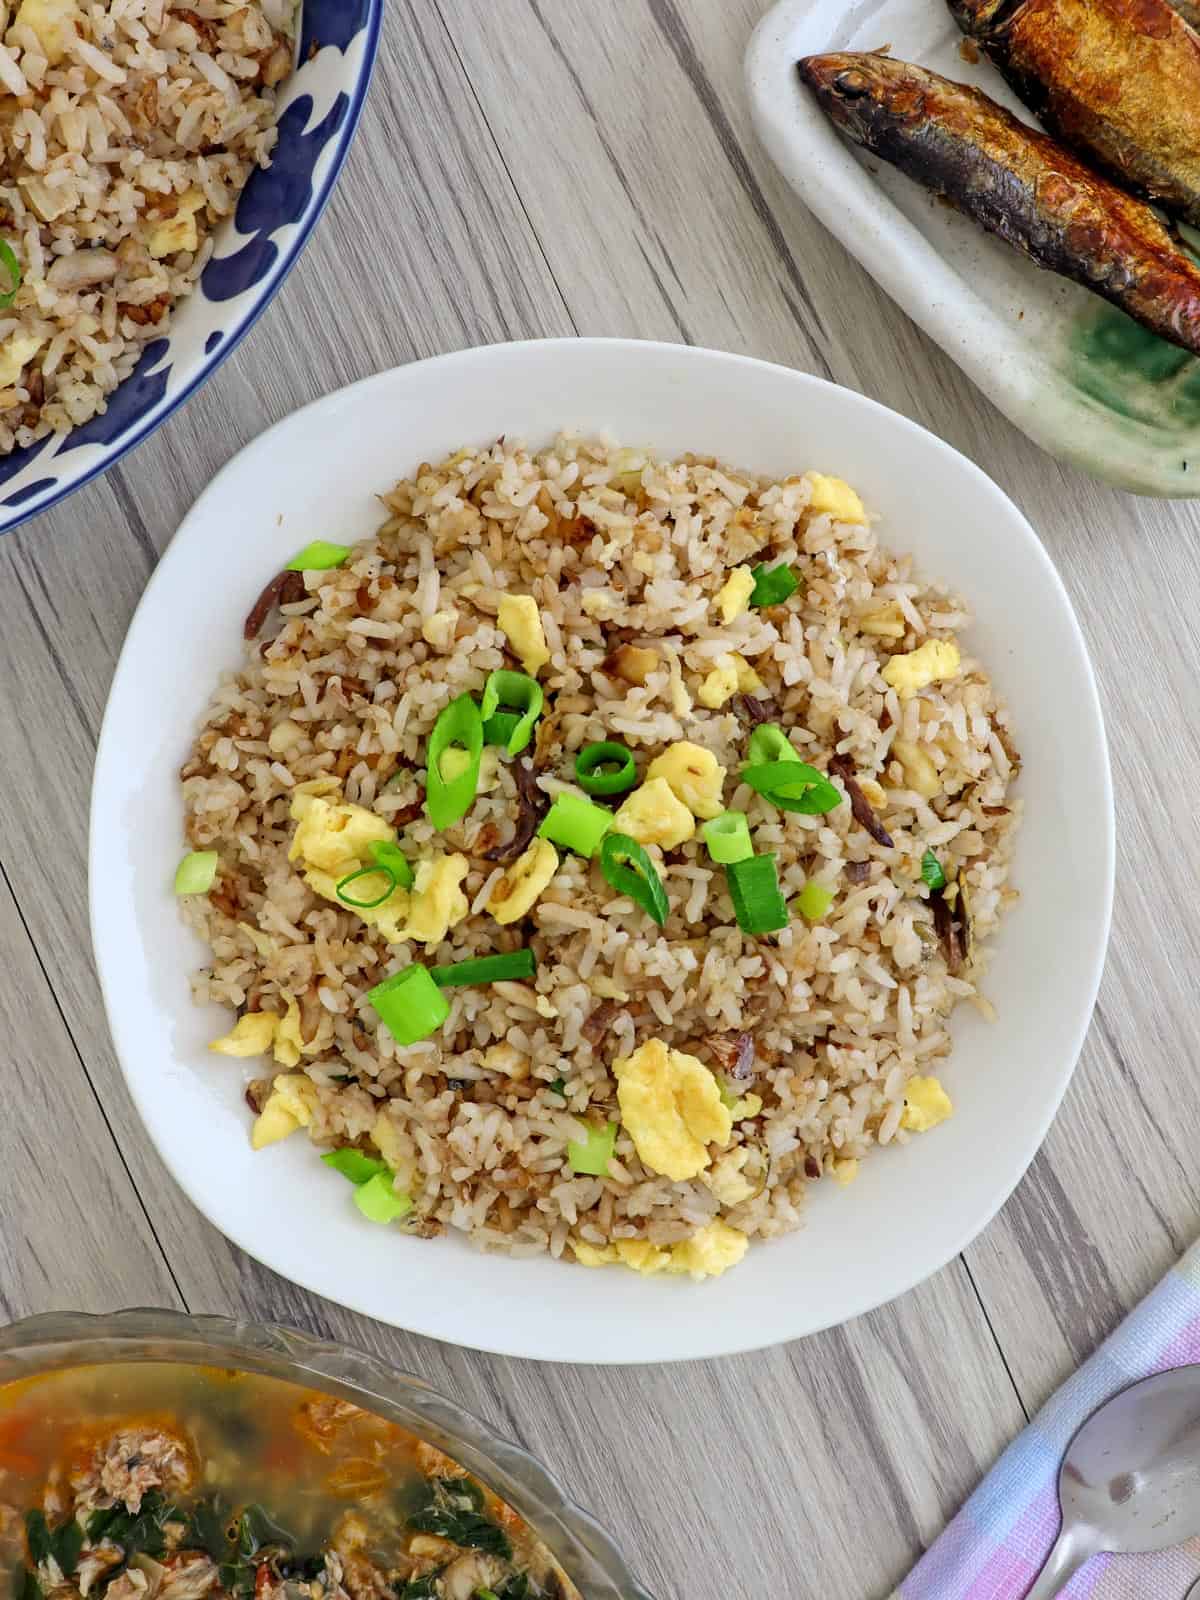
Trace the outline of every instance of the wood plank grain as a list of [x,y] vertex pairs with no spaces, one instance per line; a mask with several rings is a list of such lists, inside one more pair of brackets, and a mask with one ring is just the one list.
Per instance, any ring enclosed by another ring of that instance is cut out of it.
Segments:
[[7,1321],[48,1309],[106,1310],[122,1305],[181,1303],[136,1189],[121,1161],[6,881],[0,876],[0,1029],[6,1042],[0,1061],[0,1316]]

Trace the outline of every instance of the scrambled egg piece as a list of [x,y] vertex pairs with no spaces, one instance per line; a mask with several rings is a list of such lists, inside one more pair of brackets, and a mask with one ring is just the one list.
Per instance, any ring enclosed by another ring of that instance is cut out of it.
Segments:
[[714,1220],[701,1229],[689,1239],[672,1248],[670,1269],[671,1273],[686,1273],[696,1280],[719,1276],[742,1259],[746,1252],[749,1241],[747,1235],[719,1220]]
[[159,260],[182,251],[195,253],[200,243],[195,215],[205,207],[206,197],[199,188],[191,188],[178,198],[177,210],[173,215],[157,220],[150,228],[146,236],[146,248],[152,257]]
[[697,697],[702,705],[711,709],[719,709],[739,688],[739,671],[736,659],[731,653],[718,658],[713,668],[703,679],[697,692]]
[[12,388],[18,384],[25,367],[45,341],[38,336],[15,333],[0,345],[0,388]]
[[710,819],[719,815],[723,808],[722,793],[726,772],[711,752],[688,741],[680,741],[670,746],[650,763],[646,773],[647,780],[664,779],[680,802],[699,818]]
[[614,831],[626,834],[640,844],[657,844],[668,850],[675,848],[692,838],[695,832],[695,819],[686,805],[680,800],[664,776],[651,777],[629,795],[615,815],[613,826]]
[[571,1241],[576,1262],[591,1268],[620,1263],[646,1276],[665,1272],[670,1275],[689,1275],[697,1280],[718,1276],[742,1259],[748,1246],[748,1236],[716,1219],[699,1230],[691,1238],[669,1248],[658,1247],[645,1240],[618,1240],[600,1248],[581,1241]]
[[901,1119],[901,1127],[914,1132],[927,1132],[951,1116],[953,1112],[953,1104],[937,1076],[915,1076],[907,1083],[905,1091],[905,1107]]
[[208,1047],[210,1051],[236,1058],[249,1058],[267,1054],[271,1050],[280,1020],[276,1013],[266,1012],[244,1014],[228,1034],[212,1041]]
[[274,1039],[274,1055],[277,1063],[288,1068],[293,1068],[299,1064],[304,1045],[300,1027],[300,1013],[298,1004],[294,998],[288,997],[285,1015],[279,1022]]
[[755,1192],[754,1187],[744,1175],[743,1169],[748,1161],[750,1153],[749,1149],[743,1146],[720,1157],[705,1176],[704,1181],[719,1201],[724,1205],[732,1207],[751,1197]]
[[457,612],[451,609],[437,611],[423,621],[421,629],[422,637],[435,648],[443,650],[449,649],[454,642],[458,618]]
[[386,1112],[380,1111],[371,1129],[371,1139],[394,1176],[396,1183],[401,1190],[410,1192],[416,1179],[416,1165],[395,1125]]
[[714,599],[720,613],[722,623],[727,625],[748,609],[749,601],[755,586],[755,580],[751,568],[745,565],[734,568]]
[[74,0],[23,0],[13,22],[29,27],[37,36],[47,60],[51,65],[58,64],[78,34],[76,19],[78,15]]
[[896,689],[901,699],[907,699],[929,685],[955,677],[960,670],[961,658],[957,645],[951,641],[929,640],[913,651],[892,656],[883,669],[882,675],[886,683]]
[[844,480],[811,471],[805,475],[811,490],[810,510],[817,514],[829,514],[834,520],[849,523],[866,523],[865,509],[859,496]]
[[[305,883],[323,898],[341,907],[336,890],[337,883],[359,868],[371,865],[370,844],[377,842],[395,842],[395,831],[382,817],[354,803],[334,801],[326,797],[337,789],[328,787],[330,780],[314,780],[312,785],[299,786],[292,796],[291,815],[297,824],[288,859],[303,862]],[[362,921],[378,929],[391,944],[407,937],[422,938],[422,933],[406,933],[403,922],[410,909],[410,895],[399,888],[378,907],[353,908]],[[420,889],[420,867],[413,899]],[[317,787],[325,787],[325,794],[315,792]]]
[[732,657],[737,673],[737,689],[743,693],[753,693],[763,687],[763,682],[755,670],[740,654],[734,653]]
[[274,1081],[272,1092],[252,1127],[251,1140],[253,1150],[260,1150],[287,1137],[301,1127],[310,1126],[317,1093],[316,1087],[305,1075],[279,1075]]
[[931,799],[941,792],[942,784],[936,765],[927,751],[912,742],[898,739],[893,743],[892,752],[903,769],[907,787],[926,799]]
[[538,606],[533,597],[526,595],[504,595],[499,599],[498,618],[499,625],[506,635],[514,653],[518,656],[526,673],[535,677],[540,669],[550,658]]
[[710,1165],[708,1143],[727,1144],[732,1131],[732,1114],[722,1101],[719,1086],[713,1073],[694,1056],[669,1048],[659,1039],[650,1039],[629,1057],[615,1061],[612,1070],[618,1084],[618,1099],[623,1124],[631,1136],[640,1159],[650,1169],[677,1182],[696,1177]]
[[559,857],[553,844],[547,840],[538,838],[506,871],[493,888],[486,907],[500,924],[511,924],[527,913],[547,886],[558,869]]
[[463,920],[469,913],[469,903],[460,886],[470,869],[466,856],[456,853],[448,855],[437,855],[419,862],[415,869],[414,885],[409,894],[407,919],[398,936],[430,944],[440,943],[451,928]]

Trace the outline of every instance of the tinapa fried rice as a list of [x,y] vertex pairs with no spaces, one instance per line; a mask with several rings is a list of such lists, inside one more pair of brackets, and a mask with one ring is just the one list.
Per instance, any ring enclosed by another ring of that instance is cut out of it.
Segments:
[[[934,1128],[952,1110],[936,1070],[950,1049],[948,1017],[960,999],[991,1009],[979,990],[990,938],[1006,905],[1019,764],[1004,708],[959,638],[969,619],[963,604],[880,544],[856,493],[816,472],[773,482],[692,455],[672,462],[567,436],[537,454],[505,441],[420,468],[385,497],[387,522],[337,569],[309,572],[280,595],[237,674],[222,682],[182,776],[189,847],[220,855],[212,890],[182,903],[213,955],[194,992],[241,1014],[226,1054],[263,1054],[249,1091],[259,1145],[301,1128],[324,1150],[354,1148],[386,1165],[390,1187],[413,1202],[396,1226],[422,1236],[459,1228],[482,1247],[707,1276],[737,1261],[748,1240],[796,1228],[807,1183],[852,1180],[860,1157]],[[575,754],[597,740],[627,744],[645,787],[649,763],[685,740],[723,767],[714,808],[744,812],[756,855],[774,854],[788,922],[765,936],[743,932],[699,818],[683,843],[644,845],[670,902],[664,927],[608,882],[601,863],[560,848],[558,867],[521,918],[502,925],[491,912],[516,830],[528,837],[529,788],[547,800],[575,786]],[[466,877],[443,901],[450,928],[433,943],[393,938],[308,885],[293,812],[316,792],[369,834],[390,831],[415,866],[461,855]],[[425,814],[426,748],[439,712],[529,651],[501,626],[502,600],[520,595],[535,605],[549,659],[535,669],[546,698],[534,738],[520,757],[485,749],[475,804],[440,833]],[[443,1027],[405,1049],[380,1022],[367,991],[416,961],[432,967],[529,947],[538,959],[533,977],[442,990],[451,1010]],[[835,790],[823,815],[781,810],[742,780],[750,734],[765,718]],[[754,568],[786,565],[798,587],[777,605],[753,604]],[[577,1170],[589,1133],[602,1150],[595,1173]]]
[[[108,396],[133,369],[147,342],[166,333],[176,303],[192,291],[211,254],[213,229],[232,213],[250,172],[268,163],[276,141],[276,93],[292,66],[297,5],[291,0],[0,0],[0,137],[5,157],[0,179],[0,234],[21,274],[16,296],[0,307],[0,455],[84,423],[106,409]],[[13,283],[7,256],[0,291],[6,300]]]

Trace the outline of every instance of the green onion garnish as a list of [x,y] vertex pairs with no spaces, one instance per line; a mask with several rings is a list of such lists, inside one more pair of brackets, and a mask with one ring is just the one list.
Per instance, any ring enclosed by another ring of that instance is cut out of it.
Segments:
[[548,1091],[556,1094],[566,1099],[566,1088],[565,1081],[562,1077],[558,1077],[546,1086]]
[[743,812],[727,811],[703,824],[702,831],[710,857],[719,864],[728,865],[748,858],[753,855],[753,848],[746,816]]
[[810,815],[825,814],[843,803],[841,794],[822,772],[798,760],[783,760],[746,768],[741,775],[741,779],[779,809]]
[[927,849],[922,857],[921,866],[921,876],[931,891],[937,892],[945,888],[947,881],[945,873],[936,855],[932,849]]
[[0,262],[7,276],[10,286],[0,297],[0,309],[7,309],[14,301],[22,280],[22,271],[18,258],[8,242],[0,238]]
[[646,851],[628,835],[609,832],[603,840],[600,851],[601,869],[608,883],[621,894],[629,895],[661,928],[669,915],[669,902],[660,878]]
[[613,825],[613,815],[609,810],[581,797],[565,792],[558,795],[538,830],[539,836],[589,859],[595,855],[605,835]]
[[412,887],[414,882],[414,874],[411,866],[397,844],[391,841],[372,841],[368,847],[368,853],[378,866],[391,872],[401,888],[408,889]]
[[368,992],[367,999],[398,1044],[405,1046],[414,1044],[432,1035],[445,1022],[451,1008],[428,970],[420,964],[413,964],[383,982]]
[[495,1591],[488,1588],[478,1588],[474,1594],[474,1600],[501,1600]]
[[577,755],[575,763],[576,778],[582,788],[590,795],[620,795],[633,787],[637,780],[637,770],[633,755],[625,745],[612,741],[588,744]]
[[800,583],[786,564],[781,564],[771,569],[759,563],[752,569],[755,585],[748,604],[755,608],[769,607],[783,602],[797,590]]
[[[444,829],[467,813],[476,797],[483,744],[483,726],[479,708],[468,694],[454,699],[439,715],[430,736],[427,749],[427,777],[426,810],[436,829]],[[469,760],[466,768],[451,781],[444,780],[440,768],[441,758],[450,747],[464,749]]]
[[413,1210],[413,1202],[409,1196],[395,1192],[392,1174],[385,1170],[355,1188],[354,1202],[364,1217],[373,1222],[386,1224],[406,1215]]
[[329,570],[342,566],[352,552],[352,547],[321,540],[317,540],[304,547],[287,565],[286,571]]
[[215,881],[219,860],[218,851],[198,851],[185,855],[178,866],[174,882],[174,893],[179,896],[207,893]]
[[751,734],[747,748],[747,765],[752,766],[785,761],[798,762],[801,758],[782,728],[771,724],[763,724]]
[[483,728],[484,744],[495,746],[507,746],[511,737],[523,718],[516,712],[499,711],[484,721]]
[[775,855],[768,852],[726,866],[726,877],[738,924],[744,932],[755,935],[777,931],[788,924],[788,908],[780,890]]
[[803,917],[810,921],[819,921],[826,915],[836,897],[834,891],[826,886],[815,881],[808,881],[796,899],[796,908]]
[[[377,864],[358,868],[338,881],[335,886],[336,897],[343,905],[355,910],[372,910],[381,905],[391,897],[398,887],[398,879],[389,866]],[[371,895],[369,891],[359,894],[349,892],[352,885],[368,878],[382,881],[384,886],[381,893]]]
[[502,707],[516,709],[520,715],[505,744],[509,756],[515,756],[527,747],[544,704],[544,692],[535,679],[528,674],[509,670],[495,670],[489,676],[480,702],[480,714],[486,726]]
[[355,1148],[343,1148],[323,1153],[321,1160],[355,1185],[362,1184],[377,1176],[388,1172],[387,1164],[380,1159],[372,1157]]
[[567,1146],[568,1164],[574,1172],[598,1176],[607,1175],[610,1161],[613,1157],[618,1126],[616,1122],[610,1122],[602,1129],[590,1127],[586,1141],[569,1141]]
[[528,978],[532,976],[536,968],[536,957],[531,949],[523,948],[515,951],[432,968],[430,975],[439,988],[470,985],[477,985]]

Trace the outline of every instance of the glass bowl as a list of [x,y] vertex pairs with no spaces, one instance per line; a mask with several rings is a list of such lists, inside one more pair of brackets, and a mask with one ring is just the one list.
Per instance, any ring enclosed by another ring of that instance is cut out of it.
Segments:
[[69,1367],[141,1360],[233,1368],[289,1381],[350,1401],[396,1423],[444,1451],[512,1506],[555,1556],[586,1600],[652,1600],[647,1591],[634,1579],[610,1537],[526,1451],[492,1432],[481,1420],[410,1373],[400,1372],[365,1353],[275,1325],[242,1322],[218,1316],[138,1309],[107,1314],[53,1313],[28,1318],[0,1331],[0,1384]]

